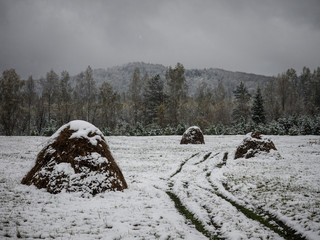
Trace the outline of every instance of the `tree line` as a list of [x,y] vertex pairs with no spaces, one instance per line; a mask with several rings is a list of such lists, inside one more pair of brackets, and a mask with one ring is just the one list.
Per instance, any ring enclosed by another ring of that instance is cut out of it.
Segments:
[[188,126],[197,125],[207,134],[244,134],[250,131],[259,131],[265,134],[320,134],[320,67],[312,71],[305,66],[299,76],[293,68],[274,77],[263,86],[257,86],[255,93],[250,93],[243,82],[239,83],[232,95],[228,94],[221,80],[213,90],[205,84],[200,84],[195,94],[191,96],[188,92],[188,87],[185,77],[185,68],[181,63],[177,63],[175,67],[169,67],[163,79],[158,75],[152,76],[140,74],[139,68],[135,69],[130,80],[129,90],[123,94],[116,92],[108,82],[103,82],[101,86],[97,86],[90,66],[75,77],[75,81],[71,81],[71,77],[67,71],[63,71],[59,76],[53,69],[46,73],[46,77],[36,82],[31,75],[27,80],[22,80],[13,68],[3,71],[0,81],[0,135],[50,135],[62,125],[74,119],[80,119],[88,121],[100,128],[105,135],[161,135],[182,134]]

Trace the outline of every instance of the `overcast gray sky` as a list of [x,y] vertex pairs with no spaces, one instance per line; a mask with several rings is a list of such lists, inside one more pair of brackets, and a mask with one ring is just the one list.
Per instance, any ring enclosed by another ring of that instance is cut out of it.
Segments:
[[248,72],[267,75],[276,75],[292,67],[300,73],[303,66],[308,66],[312,70],[320,65],[320,0],[174,0],[170,1],[150,0],[82,0],[0,0],[0,71],[14,67],[23,78],[29,75],[36,77],[44,76],[51,68],[58,73],[66,69],[72,74],[79,73],[89,65],[93,68],[106,68],[135,61],[162,64],[166,66],[173,66],[180,61],[186,68],[222,68],[227,70]]

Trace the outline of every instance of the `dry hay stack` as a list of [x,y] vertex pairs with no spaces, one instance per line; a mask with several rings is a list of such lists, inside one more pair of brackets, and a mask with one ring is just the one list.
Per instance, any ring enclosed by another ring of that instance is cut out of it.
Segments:
[[240,158],[250,158],[261,152],[270,152],[271,148],[273,150],[277,150],[273,142],[269,139],[261,136],[260,133],[249,133],[243,141],[237,148],[235,155],[235,159]]
[[202,132],[200,128],[196,126],[191,126],[193,127],[189,127],[184,133],[181,140],[180,144],[205,144],[204,139],[203,133]]
[[62,191],[71,192],[81,192],[86,195],[89,194],[94,195],[109,190],[113,191],[127,189],[127,184],[120,169],[116,163],[112,155],[101,131],[90,123],[83,121],[77,120],[70,122],[59,129],[49,140],[46,146],[40,152],[37,157],[36,164],[22,180],[22,184],[30,185],[33,184],[39,188],[44,188],[49,192],[55,194]]

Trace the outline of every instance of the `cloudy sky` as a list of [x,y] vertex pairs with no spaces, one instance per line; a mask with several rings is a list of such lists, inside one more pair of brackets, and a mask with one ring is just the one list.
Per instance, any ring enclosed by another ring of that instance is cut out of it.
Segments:
[[23,78],[32,75],[36,77],[44,76],[51,68],[59,73],[63,70],[67,70],[72,74],[79,73],[89,65],[93,68],[106,68],[136,61],[173,66],[180,61],[186,68],[222,68],[227,70],[248,72],[267,75],[276,75],[292,67],[300,73],[303,66],[308,66],[312,70],[320,65],[320,1],[316,0],[160,0],[25,0],[0,0],[0,71],[14,67]]

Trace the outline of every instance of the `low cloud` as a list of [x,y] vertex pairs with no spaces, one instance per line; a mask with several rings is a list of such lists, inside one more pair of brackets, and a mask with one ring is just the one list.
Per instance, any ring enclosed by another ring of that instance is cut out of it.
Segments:
[[140,61],[170,65],[180,62],[187,68],[202,68],[217,67],[235,71],[242,71],[268,75],[275,75],[291,67],[295,68],[299,73],[304,65],[313,68],[319,66],[320,60],[320,3],[316,0],[255,1],[251,0],[235,1],[195,1],[153,1],[145,0],[131,1],[127,0],[111,1],[40,1],[0,0],[0,71],[14,67],[23,78],[32,75],[36,77],[44,76],[51,68],[58,72],[66,69],[72,74],[78,73],[90,65],[94,68],[101,67],[105,68],[134,61]]

